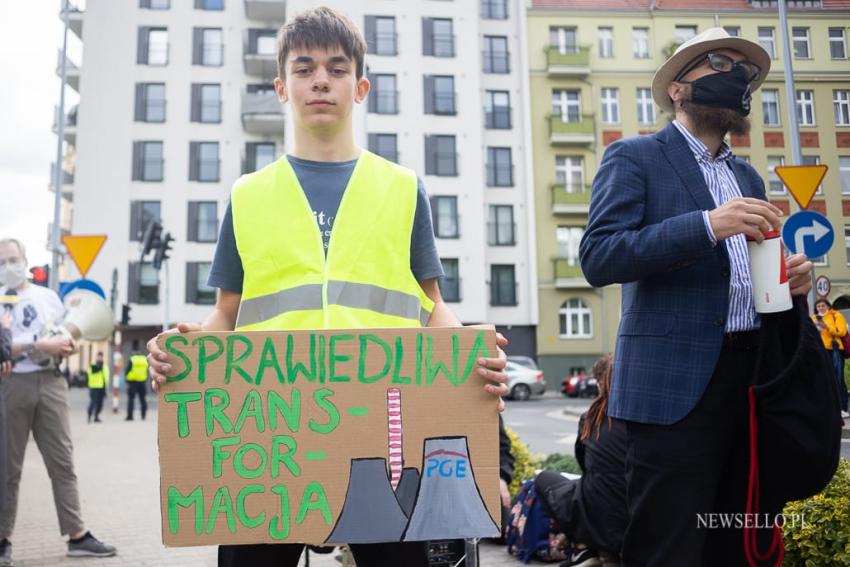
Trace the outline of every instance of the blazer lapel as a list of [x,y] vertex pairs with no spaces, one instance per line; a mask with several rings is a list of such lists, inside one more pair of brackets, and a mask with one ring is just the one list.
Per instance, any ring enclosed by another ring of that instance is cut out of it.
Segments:
[[703,175],[685,139],[672,123],[655,136],[661,144],[662,150],[670,164],[701,210],[713,210],[716,206],[707,186]]
[[737,183],[743,197],[747,197],[758,198],[749,182],[747,177],[744,173],[743,166],[740,164],[733,158],[729,163],[735,176]]

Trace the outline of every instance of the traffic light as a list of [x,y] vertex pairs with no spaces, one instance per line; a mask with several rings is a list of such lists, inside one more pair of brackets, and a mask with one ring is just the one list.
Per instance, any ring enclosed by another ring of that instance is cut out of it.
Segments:
[[121,325],[125,326],[129,325],[130,317],[130,312],[131,306],[128,304],[123,304],[122,307]]
[[46,287],[48,286],[49,274],[49,266],[46,264],[42,266],[34,266],[30,268],[30,272],[32,276],[32,281],[34,284]]
[[152,250],[156,249],[160,246],[161,242],[162,225],[157,221],[151,221],[146,227],[142,241],[142,251],[141,256],[143,260]]
[[159,246],[156,250],[152,263],[153,269],[159,270],[163,262],[169,258],[169,251],[172,249],[171,244],[174,240],[169,233],[165,233],[164,237],[162,238]]

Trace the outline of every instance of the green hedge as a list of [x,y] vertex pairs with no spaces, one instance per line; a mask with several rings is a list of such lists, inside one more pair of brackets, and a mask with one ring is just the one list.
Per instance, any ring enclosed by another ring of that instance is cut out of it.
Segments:
[[509,490],[512,498],[515,497],[524,481],[535,477],[536,471],[540,469],[540,459],[531,453],[528,447],[520,440],[518,435],[505,425],[505,430],[511,442],[511,452],[515,460],[513,480],[509,486]]

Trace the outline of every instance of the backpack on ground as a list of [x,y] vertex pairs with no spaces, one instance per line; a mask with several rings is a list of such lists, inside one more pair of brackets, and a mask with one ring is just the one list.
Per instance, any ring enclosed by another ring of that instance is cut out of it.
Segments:
[[566,543],[563,536],[558,537],[554,534],[551,520],[543,508],[536,493],[533,480],[525,480],[516,498],[510,514],[510,519],[505,536],[508,552],[525,563],[529,562],[532,558],[547,562],[560,561],[567,557],[564,548]]

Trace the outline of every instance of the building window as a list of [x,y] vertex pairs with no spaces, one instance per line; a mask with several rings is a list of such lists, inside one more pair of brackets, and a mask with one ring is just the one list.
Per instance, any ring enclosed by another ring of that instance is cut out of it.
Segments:
[[459,221],[457,205],[457,197],[453,196],[431,196],[432,219],[435,237],[440,238],[449,238],[454,239],[459,238]]
[[600,58],[614,58],[613,28],[612,27],[598,27],[598,52]]
[[491,129],[509,129],[512,127],[511,116],[511,111],[509,91],[491,91],[487,90],[485,94],[485,127]]
[[165,83],[137,83],[135,93],[135,105],[134,120],[140,122],[155,122],[160,123],[165,121],[166,114],[165,87]]
[[633,53],[635,58],[645,59],[650,57],[649,50],[649,29],[642,27],[635,27],[633,30]]
[[212,11],[220,11],[224,10],[224,0],[195,0],[194,7],[196,9]]
[[515,266],[507,264],[495,264],[491,266],[491,278],[490,282],[491,294],[491,305],[496,306],[517,306],[517,293],[515,275]]
[[568,266],[577,266],[580,264],[579,257],[579,246],[584,233],[584,229],[580,227],[571,227],[559,226],[556,230],[557,253],[558,258],[565,259]]
[[490,19],[503,20],[508,18],[507,0],[481,0],[481,15],[482,19]]
[[620,122],[619,101],[619,92],[617,88],[601,88],[601,100],[602,122],[608,124],[617,124]]
[[762,89],[762,98],[763,120],[765,126],[780,126],[779,101],[779,95],[778,90],[772,89]]
[[842,126],[846,126],[850,125],[850,90],[833,90],[833,101],[835,120],[836,125]]
[[393,133],[370,133],[368,136],[368,147],[370,151],[392,162],[399,163],[399,156],[397,146],[397,135]]
[[272,163],[276,160],[276,148],[274,142],[246,142],[245,160],[243,166],[243,173],[250,173],[258,170]]
[[678,45],[682,44],[696,36],[697,30],[697,26],[675,26],[674,33],[674,42]]
[[784,166],[784,157],[780,156],[767,156],[768,170],[768,175],[769,193],[775,195],[781,195],[786,193],[784,185],[775,171],[775,166]]
[[425,139],[426,175],[447,176],[458,176],[456,145],[456,140],[454,135],[426,135]]
[[271,29],[248,29],[248,36],[247,53],[252,55],[277,56],[277,50],[276,31]]
[[[802,158],[802,165],[819,165],[820,163],[819,156],[803,155]],[[821,183],[817,188],[815,194],[819,195],[823,195],[823,188]]]
[[155,27],[138,27],[137,63],[140,64],[154,66],[165,66],[168,62],[168,53],[169,49],[167,28],[163,27],[159,28]]
[[443,266],[444,277],[439,279],[439,287],[444,301],[453,303],[460,302],[460,290],[459,261],[455,258],[441,258],[442,268]]
[[758,40],[760,45],[767,52],[771,59],[776,58],[775,48],[774,31],[774,27],[758,27]]
[[192,304],[211,305],[215,304],[216,294],[216,290],[207,284],[211,268],[211,263],[207,262],[187,262],[186,267],[186,303]]
[[137,181],[158,182],[163,180],[164,161],[163,156],[163,142],[159,141],[138,141],[133,143],[133,170],[132,179]]
[[128,299],[130,303],[143,304],[157,304],[159,292],[159,272],[148,262],[142,263],[132,262],[129,264],[128,283]]
[[188,204],[188,229],[187,240],[191,242],[215,242],[217,239],[218,228],[217,207],[217,202],[213,201],[190,201]]
[[845,225],[845,245],[846,263],[850,266],[850,225]]
[[577,53],[579,49],[577,37],[577,28],[573,27],[553,27],[549,27],[550,39],[550,47],[556,47],[561,54],[570,54]]
[[161,220],[161,205],[160,201],[131,201],[130,208],[130,241],[141,241],[148,225],[152,222],[157,222]]
[[144,9],[159,10],[166,10],[170,9],[170,0],[140,0],[140,8]]
[[581,118],[580,91],[556,89],[552,91],[552,112],[554,116],[559,116],[563,122],[579,122]]
[[191,84],[191,108],[190,119],[193,122],[208,123],[221,123],[221,86],[218,84]]
[[423,28],[423,55],[427,56],[442,57],[455,57],[454,45],[453,22],[451,18],[423,18],[422,22]]
[[839,156],[839,172],[841,191],[843,195],[850,195],[850,156]]
[[829,41],[830,55],[832,59],[846,59],[847,55],[844,28],[829,28],[828,35],[829,33]]
[[193,28],[193,49],[192,64],[204,66],[221,66],[223,63],[223,34],[221,28]]
[[396,21],[394,16],[375,16],[367,15],[365,18],[365,37],[367,44],[367,54],[393,56],[397,55],[397,44]]
[[510,72],[508,45],[508,41],[507,37],[501,36],[484,36],[483,65],[483,72],[495,74],[505,74]]
[[396,85],[396,74],[374,74],[369,77],[372,87],[372,91],[368,97],[368,105],[369,112],[380,114],[398,114],[399,110],[398,99],[398,93]]
[[795,58],[800,59],[807,59],[810,57],[809,40],[809,28],[805,27],[792,27],[792,40],[794,55]]
[[492,246],[512,246],[516,244],[515,227],[513,216],[513,206],[509,205],[489,205],[489,211],[488,234],[488,244]]
[[655,111],[654,102],[649,88],[638,88],[636,92],[638,123],[642,125],[655,125]]
[[425,114],[448,115],[456,115],[454,83],[454,76],[442,76],[424,75],[424,96]]
[[740,27],[738,26],[723,26],[724,29],[730,36],[735,37],[739,37],[740,35]]
[[219,182],[219,146],[218,142],[190,142],[190,171],[189,180],[203,182]]
[[513,186],[513,170],[511,148],[507,147],[487,147],[486,179],[488,187],[508,187]]
[[812,90],[798,90],[796,94],[797,98],[796,102],[798,123],[802,126],[811,126],[815,125],[814,101],[813,92]]
[[556,184],[562,185],[567,193],[576,193],[584,191],[583,172],[583,158],[580,156],[556,156],[555,165],[555,170]]
[[565,339],[588,338],[592,338],[592,313],[590,308],[585,302],[578,298],[572,298],[563,303],[559,311],[559,317],[560,337]]

